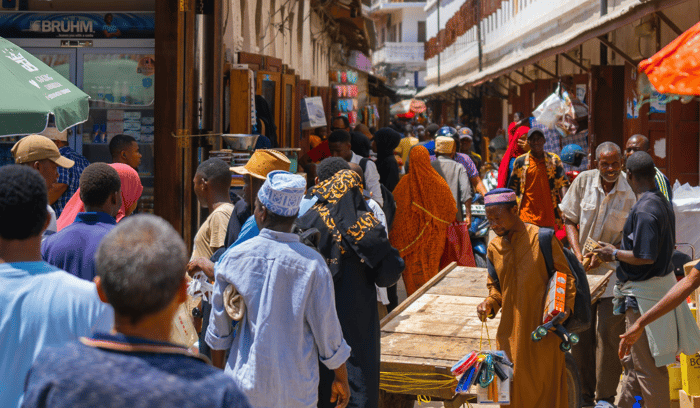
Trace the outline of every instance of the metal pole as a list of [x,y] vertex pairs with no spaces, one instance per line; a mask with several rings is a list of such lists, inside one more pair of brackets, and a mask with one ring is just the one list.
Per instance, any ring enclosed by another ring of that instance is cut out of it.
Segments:
[[482,46],[481,23],[481,11],[480,7],[481,1],[479,0],[475,0],[476,9],[477,34],[478,54],[478,58],[479,72],[481,72],[483,67],[482,59],[483,55]]
[[[600,46],[600,65],[602,66],[608,64],[608,47],[601,43]],[[601,17],[607,14],[608,10],[608,0],[600,0],[601,12]],[[607,33],[603,37],[607,38]]]

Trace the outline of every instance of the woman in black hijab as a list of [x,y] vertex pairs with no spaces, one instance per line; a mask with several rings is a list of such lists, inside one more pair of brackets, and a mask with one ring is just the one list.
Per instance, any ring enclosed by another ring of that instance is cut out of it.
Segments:
[[401,134],[388,126],[377,131],[374,136],[373,142],[377,155],[376,165],[380,177],[380,181],[388,190],[393,191],[399,180],[399,170],[398,165],[394,156],[394,149],[399,145],[401,138]]

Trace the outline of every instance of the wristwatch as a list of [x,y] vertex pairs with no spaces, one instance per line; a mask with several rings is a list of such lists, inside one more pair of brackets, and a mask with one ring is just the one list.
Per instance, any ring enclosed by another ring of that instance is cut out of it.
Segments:
[[613,257],[614,261],[618,261],[619,263],[618,254],[618,249],[615,249],[613,252]]

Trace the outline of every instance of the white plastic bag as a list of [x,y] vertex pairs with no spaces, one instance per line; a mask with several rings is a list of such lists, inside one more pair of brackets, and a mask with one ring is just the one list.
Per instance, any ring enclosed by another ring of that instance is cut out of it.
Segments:
[[545,126],[550,129],[554,129],[555,125],[559,118],[564,116],[567,111],[568,107],[566,103],[559,95],[559,87],[557,90],[543,101],[532,113],[537,122]]
[[[692,187],[687,183],[682,185],[676,180],[673,189],[673,207],[676,219],[676,242],[689,244],[693,246],[695,250],[695,258],[698,258],[700,251],[700,187]],[[679,250],[691,256],[693,256],[689,247],[685,245],[678,245]]]

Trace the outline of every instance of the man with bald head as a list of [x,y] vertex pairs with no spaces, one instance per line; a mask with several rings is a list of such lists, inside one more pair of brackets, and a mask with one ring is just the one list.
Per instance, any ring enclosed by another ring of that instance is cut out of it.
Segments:
[[[626,159],[629,159],[632,154],[638,151],[648,152],[651,156],[649,139],[645,136],[640,134],[635,134],[628,139],[625,148]],[[655,180],[657,187],[668,201],[671,202],[673,198],[671,185],[669,180],[659,169],[655,167],[656,174],[655,176]]]
[[[609,242],[619,247],[622,237],[623,226],[632,207],[636,201],[636,197],[625,177],[621,177],[623,155],[619,146],[611,142],[603,142],[596,150],[597,168],[582,172],[572,183],[560,205],[566,231],[573,252],[581,262],[592,254],[583,253],[583,247],[589,238],[595,241]],[[617,357],[617,347],[619,336],[624,333],[625,325],[624,316],[613,314],[613,285],[609,283],[599,302],[592,306],[593,319],[590,328],[580,334],[581,342],[571,350],[579,368],[582,388],[583,407],[596,405],[596,400],[614,403],[622,367]],[[586,273],[596,275],[603,275],[617,266],[617,262],[602,264],[598,257],[593,257]]]

